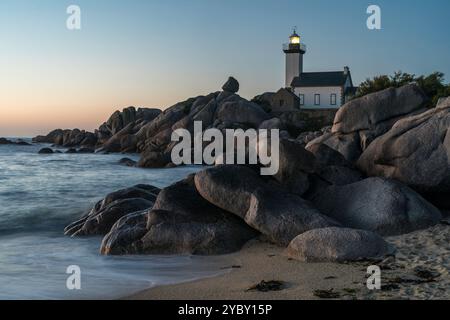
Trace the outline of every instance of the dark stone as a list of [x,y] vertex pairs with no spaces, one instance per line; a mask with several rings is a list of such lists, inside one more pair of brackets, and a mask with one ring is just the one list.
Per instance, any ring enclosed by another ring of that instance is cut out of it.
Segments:
[[50,148],[43,148],[37,153],[42,154],[52,154],[55,152]]
[[239,83],[235,78],[231,77],[230,76],[226,83],[222,86],[223,91],[229,92],[232,93],[237,93],[239,90]]

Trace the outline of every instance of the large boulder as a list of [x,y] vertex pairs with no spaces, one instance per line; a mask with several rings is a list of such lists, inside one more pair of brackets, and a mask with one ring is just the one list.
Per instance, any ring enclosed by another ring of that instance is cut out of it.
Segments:
[[314,173],[317,167],[317,164],[315,156],[304,148],[301,144],[294,141],[281,139],[279,146],[279,169],[274,178],[284,186],[291,192],[302,196],[309,188],[309,184],[308,175]]
[[377,125],[390,119],[396,118],[410,113],[416,110],[421,109],[428,100],[423,91],[416,84],[411,84],[398,88],[391,88],[364,96],[360,98],[352,100],[344,105],[337,113],[333,124],[332,132],[349,133],[364,130],[373,130]]
[[343,155],[332,148],[325,144],[312,144],[314,145],[306,146],[306,150],[312,153],[315,157],[318,165],[322,167],[331,166],[343,166],[350,167],[353,165],[348,161],[347,161]]
[[109,232],[112,226],[121,218],[131,213],[149,209],[153,206],[153,202],[140,198],[128,198],[130,199],[118,200],[113,202],[105,207],[105,208],[86,217],[78,224],[68,229],[66,235],[77,236],[104,235]]
[[97,202],[91,210],[79,220],[69,225],[65,229],[65,234],[71,236],[104,235],[109,231],[114,223],[122,217],[131,213],[151,208],[153,205],[159,192],[158,188],[148,185],[137,185],[133,187],[120,190],[109,194],[103,199]]
[[164,189],[160,193],[152,210],[145,215],[137,213],[119,220],[108,235],[104,238],[101,251],[105,254],[125,254],[129,253],[152,254],[185,254],[212,255],[229,253],[240,249],[247,241],[256,236],[257,232],[249,227],[242,221],[233,215],[209,203],[199,195],[194,185],[194,176],[192,175],[186,179]]
[[312,230],[302,234],[292,240],[286,252],[290,258],[304,262],[341,262],[354,261],[383,258],[394,253],[395,250],[376,233],[368,231],[334,227],[332,228],[325,228]]
[[371,143],[361,156],[357,163],[358,168],[370,176],[380,176],[398,180],[420,191],[427,192],[446,193],[450,191],[450,105],[446,105],[442,99],[440,105],[436,108],[415,116],[407,117],[397,122],[388,132]]
[[244,99],[241,99],[237,101],[232,101],[221,103],[216,112],[216,118],[222,122],[237,123],[242,123],[247,124],[254,128],[258,128],[263,121],[268,120],[269,116],[260,106],[254,103],[248,101]]
[[231,77],[230,76],[226,83],[222,86],[222,90],[226,92],[235,93],[237,93],[239,90],[239,83],[235,78]]
[[339,226],[339,223],[323,215],[309,202],[294,194],[278,192],[270,189],[263,190],[265,191],[260,190],[251,195],[249,211],[239,217],[244,219],[246,223],[262,233],[272,242],[282,246],[287,246],[293,238],[298,235],[313,229],[334,226]]
[[137,167],[150,168],[162,168],[171,163],[171,154],[167,152],[161,152],[155,151],[147,150],[142,153],[140,158],[137,164],[139,166]]
[[332,165],[330,166],[322,167],[316,171],[316,174],[324,181],[331,185],[345,185],[354,183],[363,180],[364,177],[362,173],[356,170],[346,166],[336,166]]
[[398,88],[391,88],[364,96],[350,101],[340,108],[336,115],[331,133],[324,135],[309,142],[307,147],[317,144],[325,144],[343,154],[346,159],[352,162],[356,161],[364,150],[378,137],[385,133],[399,120],[410,115],[421,113],[425,111],[424,106],[428,100],[422,90],[417,85],[411,84]]
[[355,183],[342,186],[333,185],[314,195],[311,200],[321,212],[340,222],[343,226],[358,229],[373,231],[384,236],[404,234],[417,230],[427,228],[440,222],[441,212],[411,189],[395,181],[381,178],[369,178]]
[[356,132],[354,133],[345,134],[339,133],[327,133],[311,141],[307,144],[306,149],[310,149],[317,144],[324,144],[342,154],[347,161],[352,162],[356,161],[362,153],[360,135]]
[[292,239],[299,234],[312,229],[338,225],[335,221],[324,216],[307,201],[294,194],[282,193],[277,191],[277,187],[263,181],[252,169],[241,166],[218,166],[197,173],[195,177],[195,184],[200,195],[211,203],[242,218],[246,223],[266,236],[273,242],[286,247]]

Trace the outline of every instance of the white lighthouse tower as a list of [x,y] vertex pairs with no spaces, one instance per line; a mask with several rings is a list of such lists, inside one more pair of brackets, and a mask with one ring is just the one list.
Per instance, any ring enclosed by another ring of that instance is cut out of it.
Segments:
[[283,45],[283,50],[286,55],[286,70],[285,87],[290,89],[293,79],[300,76],[303,72],[303,56],[306,52],[306,47],[303,43],[302,45],[300,36],[296,33],[296,29],[294,27],[293,34],[289,38],[289,43]]

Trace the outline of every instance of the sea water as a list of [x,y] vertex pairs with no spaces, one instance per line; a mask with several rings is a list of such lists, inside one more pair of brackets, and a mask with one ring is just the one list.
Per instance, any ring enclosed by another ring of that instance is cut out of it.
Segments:
[[[162,188],[185,177],[189,174],[198,171],[199,167],[183,167],[171,169],[144,169],[121,166],[117,163],[125,155],[115,154],[72,154],[58,153],[47,155],[38,154],[39,149],[49,145],[37,144],[32,146],[0,145],[0,299],[113,299],[122,297],[153,286],[177,283],[215,275],[221,272],[221,259],[212,257],[172,256],[125,256],[121,257],[103,256],[99,254],[101,237],[71,238],[62,235],[65,226],[79,217],[108,193],[138,184],[149,184]],[[65,274],[70,265],[79,265],[81,272],[81,290],[67,290],[66,281],[70,274]],[[137,160],[138,154],[125,156]]]

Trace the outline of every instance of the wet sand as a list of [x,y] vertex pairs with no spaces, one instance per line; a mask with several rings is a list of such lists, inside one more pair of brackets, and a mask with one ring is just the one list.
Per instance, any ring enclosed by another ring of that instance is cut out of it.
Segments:
[[[382,262],[363,262],[344,264],[321,263],[315,264],[302,263],[289,259],[284,253],[283,249],[261,240],[251,241],[239,252],[221,257],[223,261],[222,271],[228,271],[219,276],[176,285],[157,287],[136,294],[126,299],[149,300],[181,300],[185,299],[196,300],[210,299],[239,300],[272,300],[325,299],[329,298],[344,299],[450,299],[450,281],[449,277],[450,263],[450,227],[446,225],[439,225],[429,229],[386,239],[397,247],[396,258],[389,258]],[[369,290],[366,285],[367,267],[374,264],[380,265],[382,272],[382,290]],[[277,281],[280,286],[277,291],[262,292],[252,288],[262,281]]]

